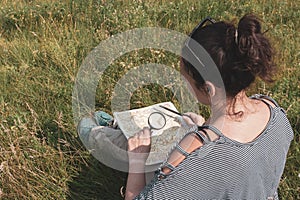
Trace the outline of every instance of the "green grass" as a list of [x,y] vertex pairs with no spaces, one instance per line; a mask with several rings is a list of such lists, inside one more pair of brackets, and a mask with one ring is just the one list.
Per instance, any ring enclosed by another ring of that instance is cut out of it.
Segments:
[[[276,61],[279,67],[278,81],[272,85],[266,85],[259,81],[251,90],[260,93],[270,94],[286,109],[296,135],[289,151],[285,170],[280,184],[279,193],[282,199],[300,199],[300,169],[300,136],[299,132],[300,94],[299,82],[300,72],[300,23],[300,3],[292,0],[281,1],[277,0],[229,1],[206,0],[156,1],[124,1],[70,0],[59,1],[41,0],[3,0],[0,4],[0,145],[0,198],[7,199],[119,199],[119,189],[126,181],[126,174],[102,165],[87,152],[77,136],[72,114],[72,88],[80,65],[89,52],[103,40],[114,34],[140,27],[164,27],[187,34],[205,16],[209,15],[219,20],[237,20],[246,13],[253,12],[259,15],[264,21],[263,25],[277,50]],[[143,50],[132,52],[122,56],[111,65],[99,83],[96,96],[96,108],[110,112],[110,104],[113,89],[120,78],[133,67],[145,63],[160,63],[178,68],[177,57],[164,51]],[[170,90],[154,84],[139,88],[131,97],[131,108],[140,107],[163,101],[178,102]]]

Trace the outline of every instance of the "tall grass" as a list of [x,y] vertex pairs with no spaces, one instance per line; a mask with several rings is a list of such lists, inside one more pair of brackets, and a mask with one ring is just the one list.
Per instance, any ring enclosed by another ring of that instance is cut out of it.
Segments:
[[[184,0],[178,1],[135,1],[67,0],[62,1],[38,0],[34,1],[24,0],[3,0],[0,4],[0,151],[0,197],[6,199],[120,199],[118,190],[126,181],[126,174],[117,171],[104,166],[96,160],[85,150],[77,136],[72,114],[72,89],[77,72],[83,60],[94,47],[112,35],[134,28],[145,27],[164,27],[187,34],[205,16],[209,15],[219,20],[239,19],[244,13],[254,12],[264,20],[264,27],[277,50],[276,61],[279,67],[278,80],[274,85],[266,85],[258,81],[250,91],[268,94],[275,98],[286,110],[295,132],[295,136],[288,155],[286,166],[280,185],[279,193],[282,199],[300,199],[300,182],[299,173],[300,157],[299,134],[300,90],[299,86],[300,68],[300,39],[299,32],[300,4],[293,0],[278,1],[280,0],[226,1],[209,0],[193,1]],[[178,60],[175,56],[162,51],[143,50],[129,53],[114,62],[105,73],[105,78],[100,80],[96,97],[96,108],[109,112],[113,88],[120,77],[133,67],[146,62],[161,63],[178,68]],[[131,108],[140,107],[167,100],[177,102],[172,92],[157,85],[148,85],[135,92],[131,100]]]

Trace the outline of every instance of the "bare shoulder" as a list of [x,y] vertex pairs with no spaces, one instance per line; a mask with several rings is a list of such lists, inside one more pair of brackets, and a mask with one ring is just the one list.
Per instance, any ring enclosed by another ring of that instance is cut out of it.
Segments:
[[264,101],[274,108],[275,107],[276,107],[275,103],[272,101],[268,99],[265,99],[264,97],[263,101]]

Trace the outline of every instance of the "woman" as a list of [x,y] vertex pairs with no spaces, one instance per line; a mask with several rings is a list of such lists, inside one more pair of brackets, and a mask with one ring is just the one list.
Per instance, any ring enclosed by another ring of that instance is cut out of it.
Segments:
[[[181,73],[187,79],[199,102],[212,106],[212,116],[204,122],[201,116],[189,113],[194,122],[198,126],[198,130],[189,132],[172,151],[167,159],[157,172],[151,183],[145,186],[144,165],[151,147],[151,140],[149,128],[145,128],[134,136],[128,139],[129,172],[126,189],[126,199],[278,199],[277,190],[284,167],[290,142],[293,138],[293,131],[283,109],[270,97],[262,95],[247,96],[245,91],[257,77],[267,82],[271,82],[275,67],[272,60],[273,56],[273,51],[269,42],[262,32],[259,20],[253,15],[245,15],[239,22],[237,30],[233,24],[225,22],[215,22],[211,19],[207,19],[195,28],[190,37],[201,45],[209,54],[217,66],[225,86],[226,100],[222,99],[222,87],[216,80],[204,80],[198,71],[186,58],[196,56],[189,46],[189,42],[185,43],[182,51],[185,57],[181,59]],[[212,24],[203,25],[205,21],[210,21]]]

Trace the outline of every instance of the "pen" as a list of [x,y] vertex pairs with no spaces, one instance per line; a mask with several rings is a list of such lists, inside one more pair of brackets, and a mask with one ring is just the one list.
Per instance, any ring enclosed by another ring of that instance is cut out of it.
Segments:
[[167,107],[160,105],[158,105],[162,108],[164,108],[164,109],[176,114],[182,116],[186,116],[190,118],[191,120],[191,117],[189,115],[178,112],[171,109]]
[[182,116],[183,114],[173,110],[167,107],[160,105],[158,106],[162,108],[163,108],[169,111],[178,115]]

